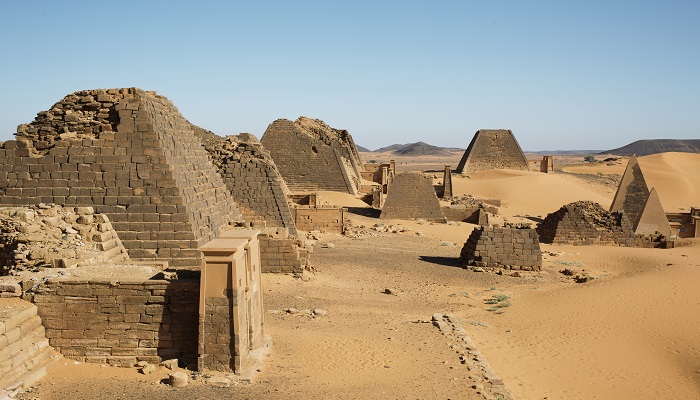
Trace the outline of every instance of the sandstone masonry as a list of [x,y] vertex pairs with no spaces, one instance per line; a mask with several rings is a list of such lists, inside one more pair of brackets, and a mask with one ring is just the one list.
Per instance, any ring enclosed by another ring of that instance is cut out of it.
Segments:
[[529,170],[529,164],[512,131],[503,129],[495,130],[482,129],[476,132],[458,165],[455,172],[465,174],[482,170],[501,169]]
[[474,229],[461,251],[460,260],[461,265],[465,267],[471,265],[486,267],[502,267],[510,269],[535,270],[541,270],[542,258],[537,232],[533,229],[509,227],[487,227],[481,226]]

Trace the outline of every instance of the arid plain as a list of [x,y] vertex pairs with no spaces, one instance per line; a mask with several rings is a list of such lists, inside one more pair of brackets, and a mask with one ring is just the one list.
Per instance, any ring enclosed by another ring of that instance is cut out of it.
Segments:
[[[58,361],[38,387],[24,398],[171,398],[175,395],[190,398],[421,398],[484,399],[473,386],[472,372],[460,362],[455,342],[429,323],[432,313],[453,313],[479,350],[516,399],[695,399],[700,397],[700,309],[700,239],[678,240],[674,249],[541,245],[544,256],[542,272],[522,273],[520,277],[468,271],[457,267],[459,252],[474,225],[463,223],[445,225],[406,221],[381,221],[357,211],[367,205],[348,195],[323,192],[324,201],[350,207],[352,224],[362,233],[353,237],[322,233],[313,253],[314,273],[304,280],[285,275],[264,275],[266,329],[274,343],[253,383],[230,388],[217,388],[195,382],[181,390],[159,383],[170,372],[162,367],[153,375],[141,375],[135,370]],[[556,173],[499,170],[453,177],[454,193],[501,199],[500,218],[515,220],[538,219],[575,200],[593,200],[608,208],[616,189],[614,182],[624,170],[626,158],[610,163],[586,164],[578,157],[559,158]],[[656,187],[667,211],[690,208],[698,202],[700,154],[665,153],[638,158],[649,186]],[[398,170],[439,170],[443,164],[456,165],[460,154],[443,157],[395,157]],[[495,294],[507,295],[511,305],[497,315],[484,302]],[[588,273],[593,279],[581,284],[558,272],[565,268]],[[392,233],[372,230],[376,223],[403,227],[404,232]],[[312,319],[306,311],[317,307],[328,311],[326,316]],[[383,161],[382,154],[370,153],[362,156]]]

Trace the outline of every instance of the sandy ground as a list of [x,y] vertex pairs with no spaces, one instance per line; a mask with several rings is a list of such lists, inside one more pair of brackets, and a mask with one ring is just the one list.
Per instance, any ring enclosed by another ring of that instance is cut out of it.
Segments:
[[[456,267],[456,258],[473,225],[462,223],[452,225],[422,224],[415,221],[383,221],[350,213],[354,225],[399,224],[408,230],[404,233],[375,233],[352,238],[324,233],[312,256],[316,272],[308,283],[287,275],[264,275],[266,327],[274,342],[254,383],[230,388],[215,388],[195,382],[188,388],[174,389],[159,383],[168,373],[162,369],[152,376],[139,375],[135,370],[59,362],[39,387],[25,396],[43,399],[79,398],[230,398],[449,399],[483,399],[472,387],[471,373],[459,361],[452,342],[426,321],[436,312],[455,314],[482,353],[516,399],[700,399],[700,276],[700,239],[684,240],[673,250],[588,246],[541,246],[545,254],[542,273],[524,274],[520,277],[473,272]],[[567,173],[543,174],[536,172],[495,171],[452,180],[456,192],[503,199],[505,217],[520,215],[543,216],[571,201],[586,199],[598,201],[607,208],[615,190],[571,174],[591,172],[572,170]],[[697,196],[699,159],[668,153],[640,159],[647,180],[657,179],[663,204],[684,205]],[[507,295],[512,305],[495,314],[484,301],[495,294]],[[587,272],[596,279],[579,285],[558,272],[564,268]],[[324,201],[358,208],[360,204],[342,194],[321,194]],[[282,311],[292,307],[302,310],[322,308],[329,312],[324,318],[312,318],[307,314],[291,315]],[[626,161],[604,173],[619,173]],[[395,289],[396,296],[382,293],[385,288]],[[333,248],[322,248],[319,244],[333,242]]]

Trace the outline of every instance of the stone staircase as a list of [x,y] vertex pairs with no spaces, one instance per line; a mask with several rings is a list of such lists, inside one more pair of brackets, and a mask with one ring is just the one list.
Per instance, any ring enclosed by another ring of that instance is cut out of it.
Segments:
[[16,298],[0,298],[0,398],[7,396],[19,389],[32,386],[46,375],[46,368],[49,363],[61,356],[49,346],[41,319],[37,314],[37,307],[32,303]]

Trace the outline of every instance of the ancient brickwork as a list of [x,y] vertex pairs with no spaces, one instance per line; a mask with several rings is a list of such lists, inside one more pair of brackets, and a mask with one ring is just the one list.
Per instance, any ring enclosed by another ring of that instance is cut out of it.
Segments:
[[535,270],[541,270],[542,258],[537,232],[533,229],[509,227],[497,227],[481,226],[474,229],[461,251],[460,262],[465,267],[471,265],[486,267],[502,267],[510,269]]
[[651,235],[660,234],[667,238],[669,238],[671,234],[671,227],[664,211],[661,201],[655,188],[652,188],[646,200],[643,208],[641,212],[635,228],[635,233],[639,235]]
[[211,140],[205,146],[231,194],[239,206],[246,221],[264,220],[267,226],[287,228],[291,234],[297,235],[294,220],[287,201],[289,190],[270,155],[264,150],[260,142],[252,134],[241,134],[237,136],[228,136],[216,142]]
[[343,233],[345,208],[332,206],[306,206],[298,205],[294,209],[296,224],[299,229],[308,232],[317,230],[322,232]]
[[464,174],[483,170],[502,169],[529,170],[529,164],[521,148],[511,130],[491,130],[483,129],[476,132],[458,165],[455,171]]
[[432,178],[419,173],[407,172],[397,174],[392,182],[380,216],[381,219],[424,219],[428,221],[439,222],[445,222],[447,221],[440,207],[440,204],[432,184]]
[[48,111],[39,113],[35,122],[18,127],[17,140],[5,142],[0,152],[0,205],[20,205],[50,203],[71,206],[94,206],[97,212],[107,214],[132,258],[166,259],[174,266],[197,266],[201,257],[197,247],[215,237],[230,220],[240,218],[240,213],[189,122],[184,119],[170,101],[154,93],[133,88],[83,91],[67,96]]
[[37,307],[31,303],[17,299],[0,299],[0,396],[3,390],[10,387],[20,387],[29,388],[46,375],[46,365],[53,352],[49,345],[41,319],[37,314]]
[[452,185],[452,177],[451,168],[449,165],[445,165],[445,168],[443,178],[443,183],[442,194],[441,198],[448,198],[453,196]]
[[268,127],[261,140],[266,150],[268,150],[290,190],[294,192],[316,191],[321,190],[338,191],[356,195],[360,186],[362,166],[355,144],[347,131],[333,129],[321,121],[300,117],[294,122],[284,119],[277,120]]
[[610,208],[610,212],[624,211],[635,229],[638,221],[650,192],[641,169],[638,163],[636,156],[632,155],[630,158]]
[[309,269],[311,265],[310,258],[311,248],[305,245],[303,240],[294,238],[283,234],[268,232],[259,235],[261,258],[261,267],[263,273],[302,273],[305,269]]
[[127,252],[105,214],[95,214],[93,207],[65,207],[54,205],[41,204],[36,206],[22,207],[0,207],[0,276],[16,270],[26,270],[41,267],[72,267],[79,263],[117,263],[129,260]]
[[537,228],[541,243],[573,245],[601,245],[624,246],[641,246],[641,241],[634,233],[632,225],[624,212],[607,212],[600,204],[590,201],[579,201],[562,206],[558,211],[547,215]]
[[50,344],[63,355],[79,361],[125,366],[133,366],[138,360],[156,364],[163,360],[178,358],[183,365],[197,362],[197,336],[199,281],[182,280],[169,281],[161,280],[135,281],[61,280],[55,279],[48,281],[40,286],[33,299],[42,318]]

